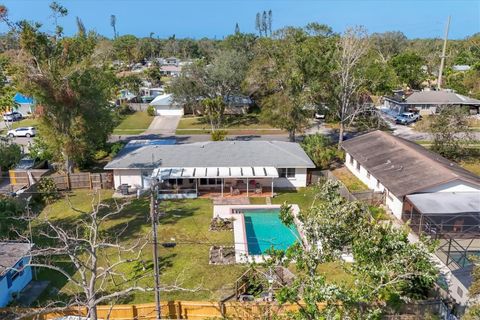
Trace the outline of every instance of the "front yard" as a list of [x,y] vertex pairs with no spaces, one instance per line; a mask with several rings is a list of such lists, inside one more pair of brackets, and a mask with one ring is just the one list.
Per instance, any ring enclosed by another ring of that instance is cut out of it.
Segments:
[[149,126],[153,119],[153,117],[148,115],[145,111],[137,111],[132,114],[125,116],[121,121],[118,126],[114,129],[113,134],[122,135],[131,135],[140,134],[144,132]]
[[[273,127],[267,124],[262,122],[256,114],[248,114],[244,115],[225,115],[223,130],[227,130],[228,134],[275,134],[284,133],[284,131]],[[210,134],[211,130],[209,122],[203,117],[183,117],[180,121],[175,134]]]

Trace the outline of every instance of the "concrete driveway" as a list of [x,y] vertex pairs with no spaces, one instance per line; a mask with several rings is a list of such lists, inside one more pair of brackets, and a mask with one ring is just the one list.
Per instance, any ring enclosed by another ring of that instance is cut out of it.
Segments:
[[149,127],[142,135],[150,135],[154,134],[169,135],[174,135],[179,122],[182,116],[175,116],[155,116]]

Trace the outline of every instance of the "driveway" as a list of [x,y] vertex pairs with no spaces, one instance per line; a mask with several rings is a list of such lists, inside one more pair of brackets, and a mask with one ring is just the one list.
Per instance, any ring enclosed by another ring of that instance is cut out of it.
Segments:
[[174,135],[179,122],[182,116],[175,116],[155,116],[149,127],[142,135],[150,135],[154,134],[167,135]]

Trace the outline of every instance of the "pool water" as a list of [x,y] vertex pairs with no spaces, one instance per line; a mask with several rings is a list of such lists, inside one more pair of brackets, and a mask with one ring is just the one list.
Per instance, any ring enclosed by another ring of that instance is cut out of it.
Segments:
[[260,255],[265,253],[267,249],[271,248],[273,246],[275,249],[284,250],[294,243],[299,237],[298,231],[295,227],[289,228],[282,223],[279,217],[280,208],[275,208],[271,209],[250,209],[243,211],[245,223],[245,228],[249,255]]

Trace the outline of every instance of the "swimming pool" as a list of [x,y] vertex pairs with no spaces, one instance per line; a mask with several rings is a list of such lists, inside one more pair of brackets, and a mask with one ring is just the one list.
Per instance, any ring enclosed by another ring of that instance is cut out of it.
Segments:
[[272,246],[276,249],[285,250],[296,241],[299,237],[298,231],[295,227],[289,228],[282,223],[279,217],[280,208],[254,208],[242,210],[244,216],[245,228],[245,234],[247,242],[249,255],[261,255],[265,253],[267,249],[271,248]]

